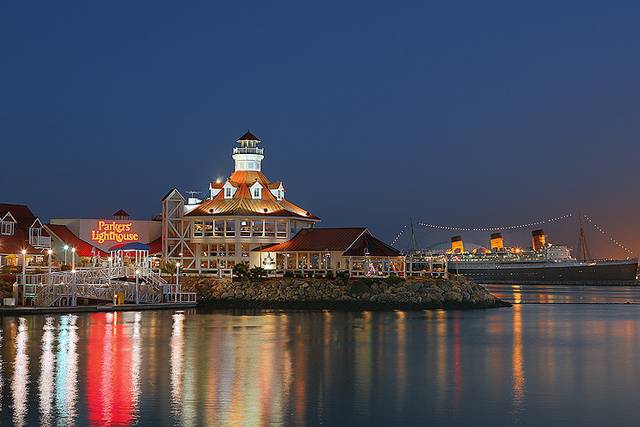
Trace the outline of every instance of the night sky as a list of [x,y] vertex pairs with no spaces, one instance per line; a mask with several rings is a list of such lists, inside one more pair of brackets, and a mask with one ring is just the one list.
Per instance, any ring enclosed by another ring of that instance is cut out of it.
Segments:
[[[582,210],[637,253],[640,249],[638,180],[640,155],[640,7],[637,2],[497,2],[481,1],[414,2],[145,2],[5,2],[0,8],[0,110],[1,172],[0,201],[29,204],[40,217],[104,217],[121,208],[142,219],[161,212],[160,198],[171,188],[206,191],[209,180],[230,175],[233,165],[230,154],[237,138],[249,129],[264,141],[263,170],[271,180],[284,179],[288,198],[323,218],[323,226],[365,225],[382,238],[390,242],[409,217],[437,224],[486,225],[516,224]],[[626,255],[591,228],[586,228],[595,257]],[[578,236],[575,221],[546,227],[553,241],[575,245]],[[423,245],[448,240],[453,233],[419,229],[418,240]],[[509,242],[526,243],[529,231],[503,234]],[[463,233],[465,240],[486,243],[489,233]]]

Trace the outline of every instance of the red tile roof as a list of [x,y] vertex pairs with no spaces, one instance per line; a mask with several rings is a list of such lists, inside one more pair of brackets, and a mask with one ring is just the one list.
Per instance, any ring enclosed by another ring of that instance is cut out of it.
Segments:
[[351,228],[319,228],[303,229],[290,240],[286,242],[254,249],[254,251],[267,252],[337,251],[341,251],[346,256],[365,256],[365,247],[369,256],[399,256],[400,252],[371,235],[369,231],[364,227],[353,227]]
[[50,231],[53,234],[60,240],[71,247],[76,247],[76,255],[83,257],[90,257],[96,255],[107,256],[107,253],[74,235],[65,225],[47,224],[46,226]]

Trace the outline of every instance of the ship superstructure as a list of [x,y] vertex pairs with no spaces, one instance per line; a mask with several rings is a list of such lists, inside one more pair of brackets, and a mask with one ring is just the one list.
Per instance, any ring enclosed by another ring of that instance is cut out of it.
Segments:
[[451,240],[451,248],[446,252],[449,273],[464,275],[480,283],[546,284],[628,284],[635,283],[637,278],[638,258],[596,260],[590,259],[579,260],[571,256],[571,251],[567,246],[550,244],[542,229],[532,231],[532,244],[530,250],[514,247],[505,247],[501,233],[493,233],[490,240],[490,249],[477,248],[470,252],[465,251],[461,236],[454,236]]

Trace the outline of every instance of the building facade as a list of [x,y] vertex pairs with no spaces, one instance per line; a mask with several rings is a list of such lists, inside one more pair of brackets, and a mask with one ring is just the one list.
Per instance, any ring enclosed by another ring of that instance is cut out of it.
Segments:
[[399,251],[376,238],[364,227],[349,227],[345,228],[318,228],[301,230],[289,241],[254,249],[251,254],[251,266],[261,266],[268,273],[272,272],[276,275],[283,275],[287,272],[303,276],[320,276],[335,275],[341,272],[348,272],[350,277],[384,277],[393,275],[404,276],[405,272],[405,258]]
[[41,264],[46,261],[47,252],[51,247],[51,238],[39,220],[26,205],[14,204],[0,204],[0,267],[22,265],[24,259],[27,265]]
[[94,265],[101,262],[105,262],[109,254],[128,245],[143,245],[150,254],[159,254],[161,250],[161,222],[157,220],[139,220],[130,218],[129,214],[123,210],[119,210],[110,217],[89,219],[85,218],[54,218],[45,226],[52,239],[52,247],[56,258],[64,264],[70,265],[73,259],[75,265]]
[[313,227],[321,219],[291,202],[285,196],[286,191],[282,182],[272,182],[262,173],[262,163],[265,151],[258,145],[262,142],[249,131],[237,140],[238,146],[233,149],[234,171],[226,180],[210,182],[208,197],[204,200],[193,198],[186,199],[176,188],[169,191],[162,201],[162,232],[163,258],[167,261],[180,264],[185,271],[214,274],[226,276],[236,264],[243,263],[249,264],[251,251],[258,247],[287,241],[303,229]]

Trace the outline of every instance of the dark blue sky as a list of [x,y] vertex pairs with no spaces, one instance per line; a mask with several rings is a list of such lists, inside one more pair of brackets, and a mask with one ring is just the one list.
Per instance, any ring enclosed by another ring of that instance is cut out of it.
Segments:
[[[4,3],[0,10],[0,129],[2,176],[1,201],[28,203],[41,217],[103,217],[122,207],[138,218],[160,213],[160,199],[173,185],[183,190],[205,190],[210,179],[231,173],[231,152],[235,139],[249,128],[262,139],[267,156],[262,167],[270,179],[284,179],[288,198],[322,217],[326,226],[367,225],[381,237],[390,241],[409,216],[435,223],[481,225],[518,223],[582,209],[636,251],[640,251],[638,180],[640,120],[640,6],[635,2],[493,2],[463,1],[433,2],[151,2]],[[577,238],[574,222],[548,227],[555,240],[573,244]],[[597,256],[625,255],[594,233],[589,234]],[[449,239],[452,233],[419,233],[423,244]],[[505,234],[505,238],[525,242],[527,232]],[[467,240],[484,242],[486,233],[464,235]]]

